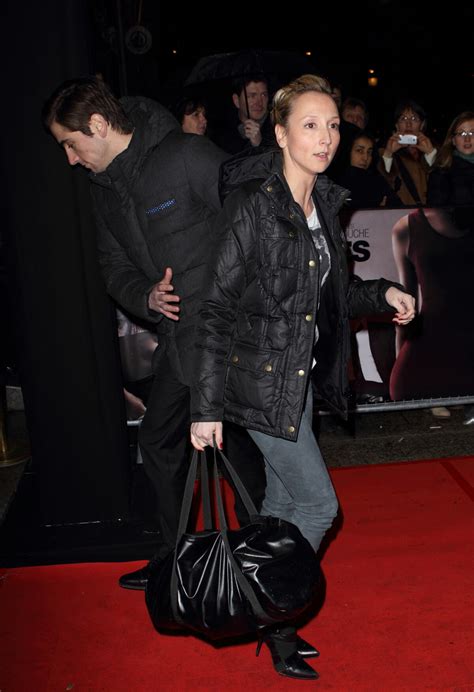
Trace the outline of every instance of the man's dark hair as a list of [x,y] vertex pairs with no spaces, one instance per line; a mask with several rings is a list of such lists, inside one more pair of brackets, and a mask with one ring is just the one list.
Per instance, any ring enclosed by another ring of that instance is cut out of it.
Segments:
[[47,130],[50,130],[52,123],[56,122],[71,131],[80,131],[89,136],[93,134],[89,127],[90,118],[95,113],[102,115],[114,130],[122,134],[130,134],[133,130],[133,126],[126,114],[120,102],[101,78],[92,76],[69,80],[59,85],[43,106],[42,117],[43,123]]
[[269,82],[268,78],[265,74],[261,73],[260,74],[256,74],[248,75],[234,79],[232,82],[232,93],[240,96],[244,88],[248,86],[252,82],[262,82],[269,86]]

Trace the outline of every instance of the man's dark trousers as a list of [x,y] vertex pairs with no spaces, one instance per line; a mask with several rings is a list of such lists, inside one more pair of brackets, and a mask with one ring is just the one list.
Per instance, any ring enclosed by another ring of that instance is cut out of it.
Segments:
[[[157,499],[156,516],[163,543],[158,547],[156,556],[159,560],[174,548],[185,481],[188,472],[191,451],[190,438],[190,389],[177,378],[168,357],[164,354],[157,359],[154,371],[154,379],[147,402],[147,410],[139,430],[139,442],[145,470],[154,487]],[[225,451],[259,511],[265,492],[265,473],[260,452],[243,427],[225,423]],[[236,513],[240,523],[245,524],[249,518],[238,496],[236,496]]]

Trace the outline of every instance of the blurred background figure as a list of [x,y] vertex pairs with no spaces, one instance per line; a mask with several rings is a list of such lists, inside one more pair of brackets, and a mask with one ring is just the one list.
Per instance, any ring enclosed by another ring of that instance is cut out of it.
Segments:
[[379,172],[374,164],[375,148],[375,138],[362,130],[355,137],[349,150],[347,165],[337,180],[342,186],[350,190],[351,195],[347,205],[355,209],[379,207],[383,206],[391,208],[397,208],[402,206],[401,201],[383,176]]
[[331,89],[332,89],[331,95],[337,106],[339,110],[341,109],[342,101],[342,90],[340,85],[336,83],[332,83]]
[[458,115],[453,121],[448,129],[445,139],[436,158],[433,169],[429,175],[428,184],[427,203],[431,206],[458,205],[474,205],[474,111],[465,111]]
[[175,104],[172,111],[178,121],[181,125],[183,132],[199,135],[206,135],[207,127],[206,105],[202,98],[188,95],[182,95]]
[[341,92],[338,86],[333,86],[331,96],[339,98],[339,102],[336,101],[341,117],[339,126],[340,138],[340,143],[336,153],[331,163],[326,172],[326,174],[330,179],[340,183],[341,177],[347,168],[350,155],[350,150],[355,137],[359,134],[366,125],[368,120],[368,112],[364,103],[360,100],[355,98],[349,97],[345,99],[341,108],[340,101]]
[[426,114],[423,108],[413,100],[407,100],[398,104],[394,115],[395,129],[380,152],[382,159],[379,165],[379,170],[386,178],[405,206],[426,205],[428,176],[435,159],[437,151],[426,133]]
[[367,127],[369,116],[368,109],[365,103],[360,99],[352,97],[347,97],[344,101],[341,108],[341,116],[344,121],[352,124],[363,130]]

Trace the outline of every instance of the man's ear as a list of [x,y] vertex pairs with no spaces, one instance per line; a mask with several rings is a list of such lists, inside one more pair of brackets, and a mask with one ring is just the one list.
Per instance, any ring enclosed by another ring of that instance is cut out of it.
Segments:
[[107,136],[108,128],[109,127],[108,123],[103,116],[95,112],[90,118],[89,123],[89,127],[94,135],[104,138]]
[[286,145],[286,139],[287,137],[286,130],[282,125],[278,124],[275,127],[275,134],[278,145],[280,148],[284,148]]
[[232,96],[232,98],[234,105],[237,109],[240,109],[240,102],[239,95],[234,93]]

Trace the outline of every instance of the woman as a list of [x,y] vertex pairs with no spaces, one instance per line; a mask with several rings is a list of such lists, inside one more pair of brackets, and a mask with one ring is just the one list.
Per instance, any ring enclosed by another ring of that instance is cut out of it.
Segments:
[[375,142],[374,138],[362,131],[360,134],[355,136],[349,154],[349,165],[338,180],[342,186],[350,190],[351,194],[348,206],[355,209],[379,207],[383,206],[396,209],[402,205],[400,199],[377,169],[373,167],[374,148]]
[[181,125],[183,132],[198,135],[206,135],[207,126],[206,107],[201,99],[188,96],[184,96],[178,100],[173,109],[174,114]]
[[436,158],[433,169],[428,180],[428,186],[427,201],[430,206],[459,205],[474,205],[474,111],[465,111],[456,117],[450,125],[445,139]]
[[[406,325],[414,316],[414,299],[383,279],[369,282],[350,281],[345,258],[346,243],[336,215],[349,193],[321,175],[330,163],[339,143],[339,114],[328,83],[315,75],[305,75],[279,90],[274,98],[272,116],[279,149],[253,157],[235,158],[224,164],[223,183],[228,196],[216,221],[217,237],[197,336],[198,370],[193,394],[191,440],[199,451],[214,441],[222,446],[222,420],[230,420],[246,427],[265,457],[267,485],[262,514],[279,516],[297,525],[316,551],[338,510],[335,493],[312,431],[312,388],[336,410],[344,414],[347,410],[347,362],[349,350],[349,314],[396,309],[395,322]],[[317,655],[317,651],[297,636],[294,627],[268,631],[262,639],[270,647],[275,669],[284,676],[314,679],[318,674],[302,658]]]
[[474,290],[474,228],[467,209],[458,210],[447,208],[426,208],[414,211],[398,220],[392,229],[393,251],[401,282],[410,293],[421,296],[422,303],[419,314],[411,329],[398,334],[397,343],[398,355],[391,374],[390,385],[391,397],[395,400],[441,398],[455,396],[468,396],[474,394],[474,328],[471,317],[471,303]]
[[422,107],[414,101],[409,100],[399,104],[395,112],[395,130],[381,151],[381,161],[378,166],[380,171],[400,198],[404,206],[422,205],[426,203],[427,182],[428,176],[436,156],[437,151],[429,138],[425,133],[426,127],[426,115]]

